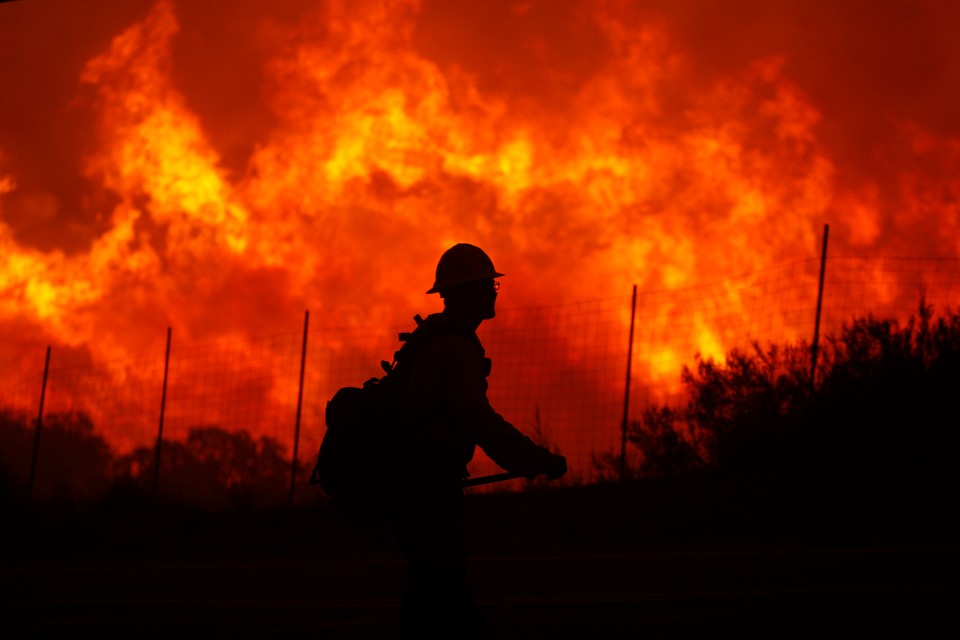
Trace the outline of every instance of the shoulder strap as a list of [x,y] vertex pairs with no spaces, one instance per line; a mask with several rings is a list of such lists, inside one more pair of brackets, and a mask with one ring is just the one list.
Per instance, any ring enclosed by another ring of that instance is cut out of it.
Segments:
[[474,332],[452,321],[439,313],[429,315],[425,320],[418,314],[413,317],[417,325],[411,332],[402,332],[397,336],[403,344],[394,354],[394,359],[392,363],[385,360],[381,361],[381,366],[385,372],[389,374],[395,371],[399,363],[411,360],[425,345],[434,336],[447,333],[456,333],[476,343],[477,347],[483,351],[482,345]]

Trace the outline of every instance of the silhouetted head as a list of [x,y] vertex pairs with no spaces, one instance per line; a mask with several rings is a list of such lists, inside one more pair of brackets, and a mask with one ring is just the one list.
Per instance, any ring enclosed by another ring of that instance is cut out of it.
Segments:
[[427,293],[439,293],[447,309],[453,310],[471,320],[477,322],[495,317],[495,302],[499,284],[494,279],[505,275],[496,271],[491,260],[483,250],[471,244],[459,243],[450,248],[441,257],[436,268],[436,279],[433,286]]

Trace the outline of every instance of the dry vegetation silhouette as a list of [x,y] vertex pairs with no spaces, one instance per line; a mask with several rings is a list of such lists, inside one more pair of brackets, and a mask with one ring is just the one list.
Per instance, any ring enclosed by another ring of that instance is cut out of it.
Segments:
[[[723,491],[756,519],[782,512],[834,528],[909,526],[929,530],[946,528],[959,479],[955,458],[960,442],[960,409],[954,399],[960,384],[960,312],[948,310],[938,314],[921,298],[917,311],[904,322],[867,316],[856,318],[821,344],[815,384],[811,380],[809,343],[771,345],[731,351],[722,362],[699,358],[681,374],[689,400],[678,406],[651,406],[628,429],[631,452],[627,482],[616,483],[620,457],[609,454],[595,459],[597,483],[613,493],[644,484],[645,496],[656,486],[669,493],[671,482]],[[274,508],[286,504],[290,479],[290,456],[279,442],[213,426],[194,427],[185,441],[164,442],[158,497],[163,501],[203,510]],[[84,414],[45,416],[40,446],[33,503],[64,508],[148,503],[151,499],[156,449],[144,446],[126,455],[115,455]],[[8,411],[0,413],[0,496],[5,508],[27,507],[25,483],[29,470],[36,422],[28,416]],[[533,484],[528,492],[583,491],[585,486],[544,491]]]
[[[679,407],[651,406],[629,426],[628,441],[637,454],[628,469],[633,478],[666,478],[700,474],[723,480],[734,491],[777,502],[838,527],[884,525],[908,519],[916,526],[939,527],[948,524],[960,477],[955,460],[960,440],[960,411],[955,396],[960,384],[960,313],[948,310],[938,316],[922,298],[916,312],[904,322],[867,316],[856,318],[822,343],[815,381],[811,381],[811,346],[803,342],[786,345],[753,345],[750,350],[732,350],[722,362],[700,358],[681,374],[689,399]],[[600,473],[612,478],[618,459],[609,455],[595,461]]]

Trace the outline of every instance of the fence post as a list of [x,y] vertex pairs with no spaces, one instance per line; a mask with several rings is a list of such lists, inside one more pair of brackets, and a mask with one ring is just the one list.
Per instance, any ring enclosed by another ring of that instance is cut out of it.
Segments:
[[629,412],[629,401],[631,382],[631,374],[635,319],[637,295],[637,286],[633,285],[629,339],[624,400],[624,406],[621,427],[621,437],[620,468],[619,473],[620,477],[620,481],[624,481],[626,468],[626,447]]
[[154,477],[152,493],[155,498],[159,490],[158,489],[161,459],[162,442],[168,378],[172,328],[168,326],[166,343],[165,360],[160,412],[155,457]]
[[44,371],[39,404],[39,408],[36,426],[29,479],[28,480],[28,501],[32,504],[33,495],[33,491],[41,432],[45,398],[49,369],[51,351],[51,347],[47,345]]
[[302,403],[306,360],[308,339],[309,315],[309,310],[305,310],[302,346],[297,408],[295,426],[295,432],[291,472],[290,496],[289,498],[291,506],[294,500],[298,460],[298,449],[300,428],[302,411]]
[[815,391],[815,379],[819,347],[819,335],[821,319],[823,294],[827,253],[829,229],[829,225],[825,223],[823,235],[821,259],[817,304],[813,341],[811,349],[811,367],[810,390],[811,398]]

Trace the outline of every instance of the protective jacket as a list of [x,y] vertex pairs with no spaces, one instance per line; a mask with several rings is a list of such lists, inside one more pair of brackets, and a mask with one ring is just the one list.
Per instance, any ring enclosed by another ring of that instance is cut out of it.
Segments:
[[411,368],[409,398],[417,426],[411,432],[414,466],[411,470],[414,480],[429,484],[445,481],[457,484],[468,475],[466,465],[471,461],[478,446],[497,464],[508,471],[531,477],[542,472],[552,454],[529,439],[492,408],[487,396],[487,378],[491,369],[491,363],[474,329],[456,314],[446,310],[424,319],[424,325],[430,337]]

